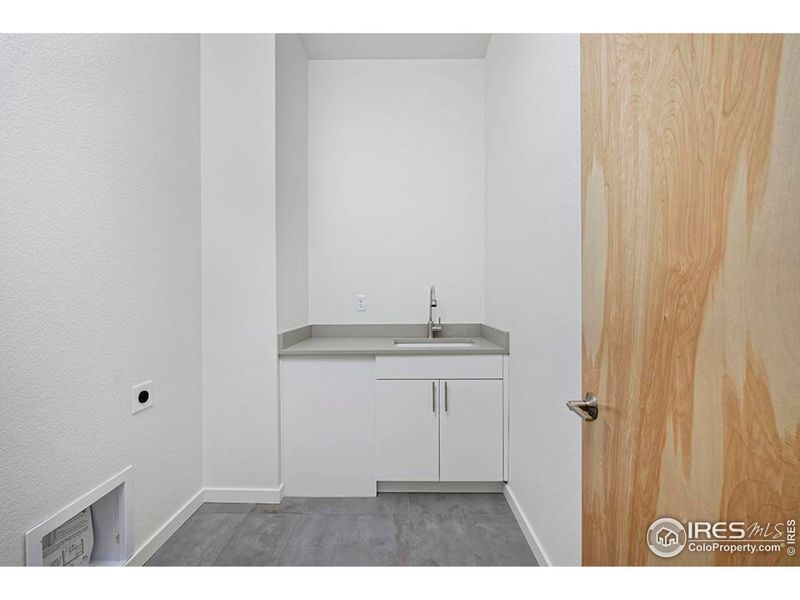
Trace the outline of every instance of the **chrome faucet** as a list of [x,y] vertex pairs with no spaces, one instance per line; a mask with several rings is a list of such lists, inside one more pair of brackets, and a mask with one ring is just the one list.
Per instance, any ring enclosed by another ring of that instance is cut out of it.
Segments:
[[427,325],[427,335],[428,339],[433,339],[437,333],[442,332],[441,317],[438,320],[438,324],[435,324],[433,320],[433,309],[438,306],[438,302],[436,296],[435,286],[432,285],[430,289],[429,306],[429,317]]

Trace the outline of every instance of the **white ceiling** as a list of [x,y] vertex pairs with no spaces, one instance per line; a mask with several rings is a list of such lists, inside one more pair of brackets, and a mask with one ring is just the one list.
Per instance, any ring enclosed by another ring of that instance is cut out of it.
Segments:
[[424,59],[447,58],[483,58],[488,44],[490,34],[423,34],[419,33],[385,34],[340,34],[298,34],[309,59]]

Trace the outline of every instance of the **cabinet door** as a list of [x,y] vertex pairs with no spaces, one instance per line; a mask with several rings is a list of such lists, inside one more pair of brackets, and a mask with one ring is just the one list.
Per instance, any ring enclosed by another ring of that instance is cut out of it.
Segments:
[[502,380],[448,380],[441,383],[442,392],[440,404],[440,481],[502,481],[503,427]]
[[439,480],[438,439],[438,382],[429,380],[378,380],[377,386],[376,429],[376,476],[378,481],[435,481]]

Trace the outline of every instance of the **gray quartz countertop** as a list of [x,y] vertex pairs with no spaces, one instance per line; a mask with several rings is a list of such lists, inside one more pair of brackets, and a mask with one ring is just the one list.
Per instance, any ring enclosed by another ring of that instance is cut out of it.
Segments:
[[482,354],[508,354],[509,340],[509,333],[481,324],[445,324],[441,335],[437,336],[443,338],[468,338],[474,342],[470,347],[436,347],[434,343],[431,348],[405,348],[394,343],[397,338],[425,338],[427,333],[427,326],[423,324],[358,325],[309,325],[280,333],[278,337],[278,353],[283,356],[324,355],[408,355],[433,354],[437,355]]

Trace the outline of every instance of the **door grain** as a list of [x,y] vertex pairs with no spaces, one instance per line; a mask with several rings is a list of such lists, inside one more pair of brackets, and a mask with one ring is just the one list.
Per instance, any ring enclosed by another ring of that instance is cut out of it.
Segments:
[[671,559],[658,558],[646,547],[646,530],[656,517],[669,516],[682,520],[783,522],[800,514],[800,35],[585,35],[581,37],[583,391],[597,394],[601,418],[583,426],[583,563],[588,565],[697,564],[800,564],[787,553],[683,553]]

